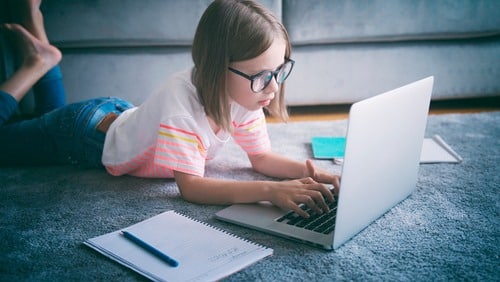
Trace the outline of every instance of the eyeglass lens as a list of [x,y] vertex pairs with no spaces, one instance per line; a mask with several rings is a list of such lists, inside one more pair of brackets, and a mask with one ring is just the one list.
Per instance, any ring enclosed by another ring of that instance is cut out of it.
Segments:
[[259,92],[261,91],[268,86],[274,76],[275,78],[277,83],[280,84],[285,81],[288,76],[289,75],[293,65],[292,61],[288,61],[279,68],[278,70],[274,71],[266,71],[262,73],[262,74],[254,79],[252,83],[252,90],[255,92]]

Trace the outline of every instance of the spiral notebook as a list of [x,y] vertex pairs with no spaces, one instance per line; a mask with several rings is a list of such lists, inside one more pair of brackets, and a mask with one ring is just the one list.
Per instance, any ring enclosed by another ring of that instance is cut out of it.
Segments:
[[[214,281],[228,276],[264,258],[273,254],[273,250],[233,235],[202,222],[197,221],[174,211],[167,211],[126,228],[86,240],[84,244],[113,260],[137,272],[154,281]],[[143,248],[128,240],[122,235],[122,231],[132,232],[150,245],[173,258],[180,264],[176,267],[172,267]]]

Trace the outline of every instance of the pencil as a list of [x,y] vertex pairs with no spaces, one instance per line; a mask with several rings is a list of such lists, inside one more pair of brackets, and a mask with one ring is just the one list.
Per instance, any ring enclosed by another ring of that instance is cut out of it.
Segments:
[[177,267],[179,264],[176,260],[166,254],[149,244],[139,238],[131,233],[127,231],[122,231],[123,236],[138,246],[142,248],[158,258],[162,260],[168,264],[173,267]]

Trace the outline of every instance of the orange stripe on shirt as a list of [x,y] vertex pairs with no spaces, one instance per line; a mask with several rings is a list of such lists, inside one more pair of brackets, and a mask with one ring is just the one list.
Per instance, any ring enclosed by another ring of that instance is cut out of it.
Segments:
[[174,147],[176,150],[181,152],[186,151],[190,151],[193,153],[198,152],[196,153],[200,153],[202,156],[206,156],[207,152],[205,151],[200,151],[198,145],[196,148],[192,146],[189,146],[185,144],[173,142],[172,141],[162,140],[159,139],[157,142],[163,146],[158,147],[162,149],[159,150],[163,150],[163,148],[167,147],[172,149],[173,151]]
[[258,117],[256,118],[251,120],[246,122],[247,123],[244,123],[237,125],[234,123],[232,124],[235,126],[241,128],[252,124],[260,121],[262,123],[263,120],[264,122],[264,118],[262,117]]
[[[193,142],[191,138],[192,138],[197,141],[197,144],[201,147],[199,148],[205,151],[206,151],[206,148],[203,143],[201,138],[200,138],[198,134],[184,130],[185,129],[178,128],[163,124],[160,124],[160,128],[163,128],[177,132],[187,135],[192,137],[190,138],[180,136],[182,135],[179,135],[171,133],[169,134],[173,134],[171,136],[167,135],[164,135],[170,137],[175,138],[174,136],[176,136],[187,142]],[[161,134],[163,135],[166,134],[162,132]]]

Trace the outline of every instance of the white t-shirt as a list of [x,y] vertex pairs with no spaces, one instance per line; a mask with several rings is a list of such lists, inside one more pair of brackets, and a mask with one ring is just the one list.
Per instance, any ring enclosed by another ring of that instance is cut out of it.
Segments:
[[234,130],[230,133],[222,130],[215,134],[211,128],[203,107],[200,103],[195,88],[191,80],[191,70],[173,75],[160,91],[147,98],[145,102],[139,106],[125,111],[112,123],[106,135],[103,153],[102,161],[108,172],[113,175],[122,175],[126,174],[143,177],[172,178],[174,170],[199,176],[204,175],[206,161],[214,157],[219,149],[232,137],[241,148],[251,155],[269,151],[271,147],[263,111],[249,111],[235,103],[231,103],[231,116]]

